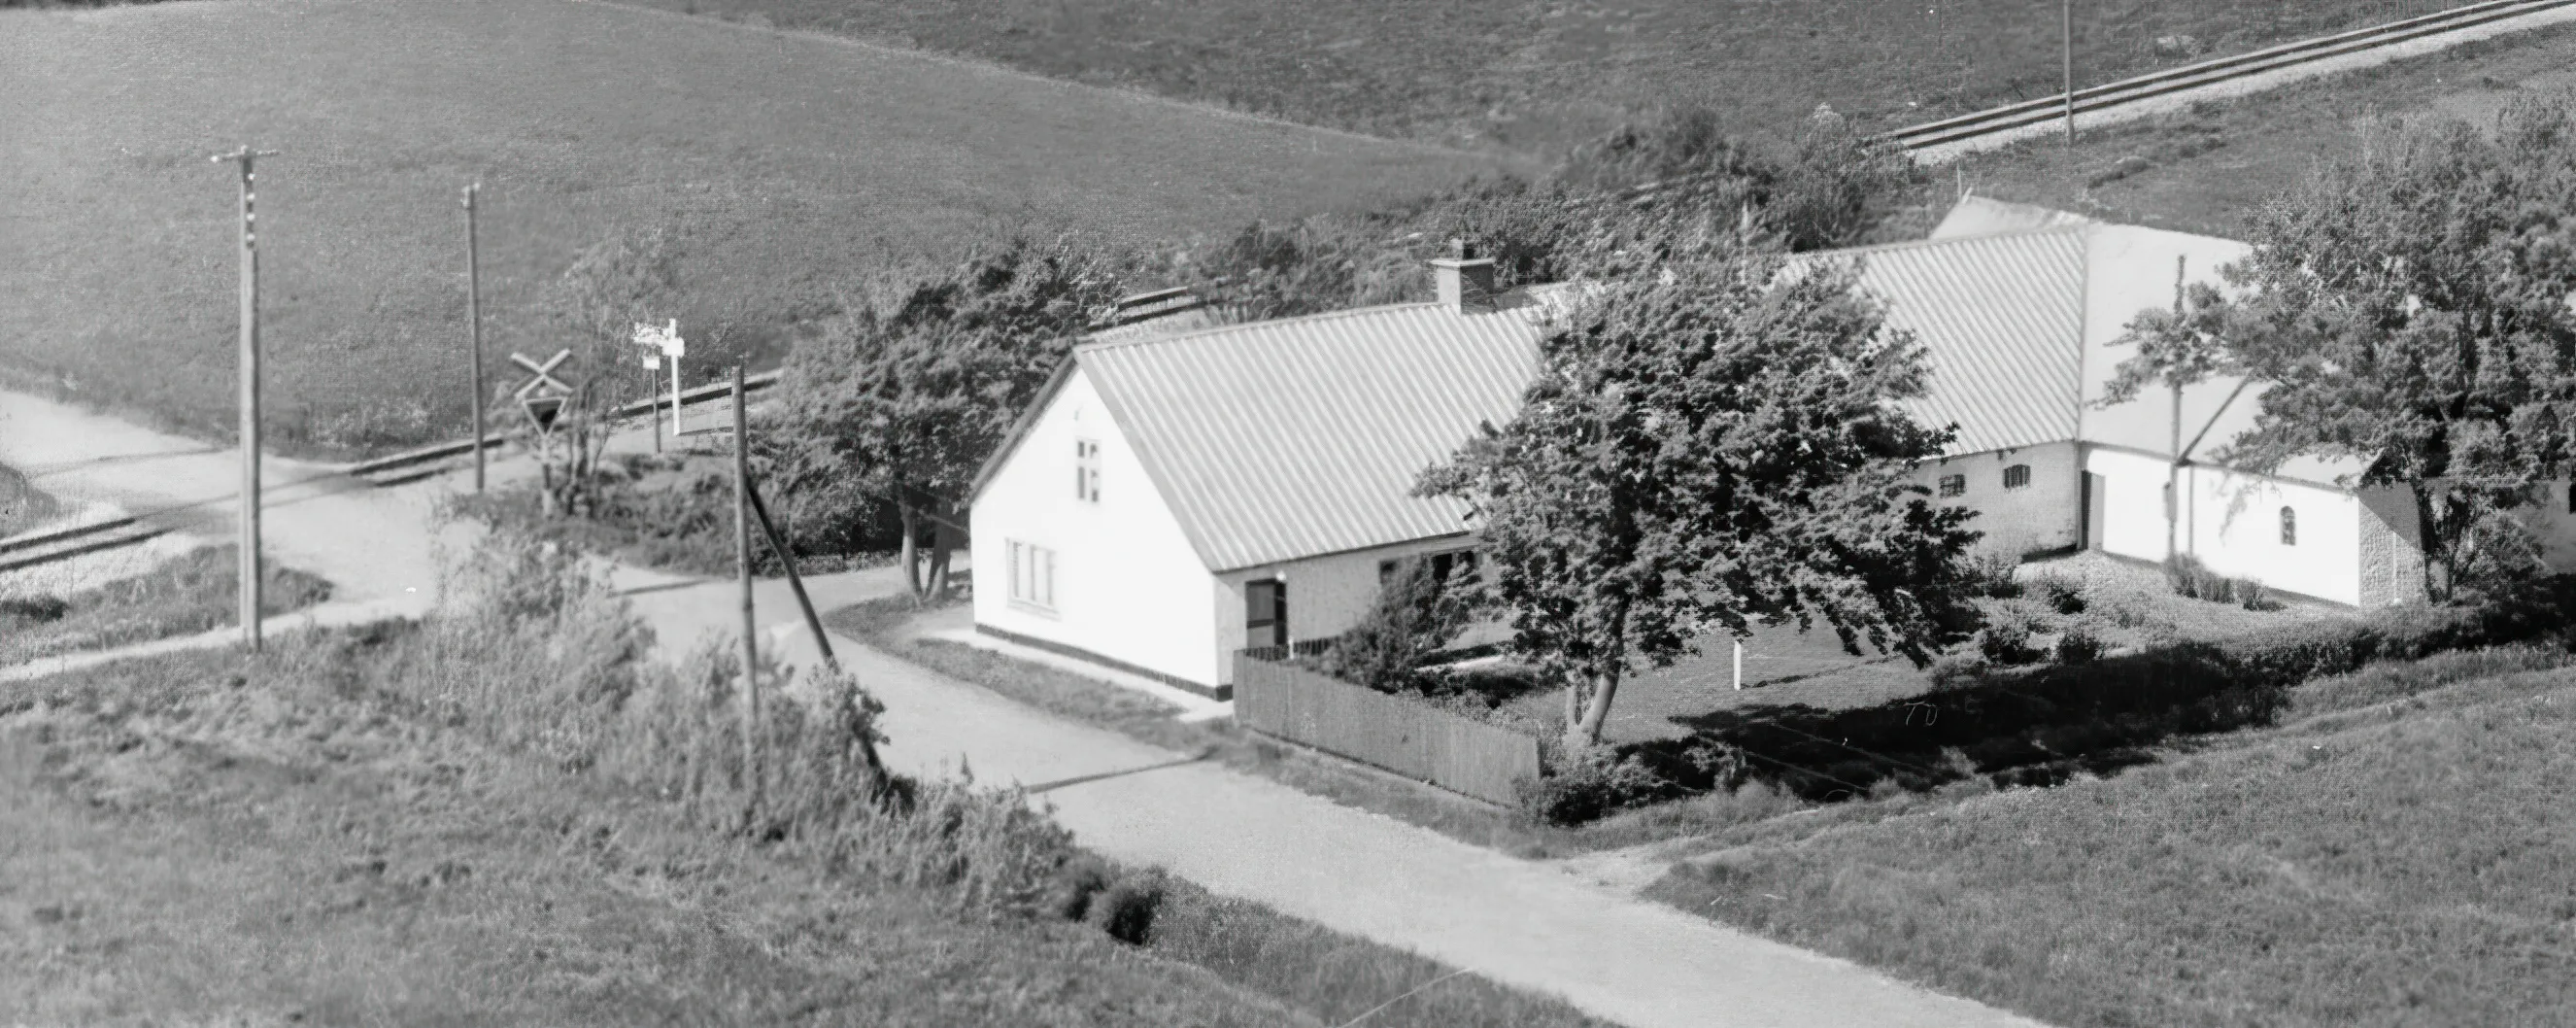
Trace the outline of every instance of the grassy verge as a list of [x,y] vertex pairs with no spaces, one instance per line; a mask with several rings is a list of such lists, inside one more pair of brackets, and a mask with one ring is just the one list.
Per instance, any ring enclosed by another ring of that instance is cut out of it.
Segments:
[[[238,550],[230,545],[194,549],[145,574],[62,596],[14,596],[0,599],[0,664],[16,663],[69,652],[98,649],[206,631],[237,623]],[[330,598],[330,583],[312,575],[270,562],[263,565],[262,614],[287,614]]]
[[[867,724],[863,706],[774,707],[765,816],[746,824],[726,666],[704,653],[671,670],[645,662],[635,621],[557,555],[514,541],[476,555],[460,612],[423,624],[291,637],[252,657],[200,654],[126,663],[0,689],[0,911],[0,1019],[40,1022],[223,1017],[249,1023],[782,1024],[1330,1025],[1449,973],[1442,966],[1265,910],[1113,869],[1086,905],[1146,918],[1067,920],[1064,835],[1015,795],[920,781],[894,806],[859,803],[848,740]],[[1462,976],[1371,1019],[1393,1025],[1598,1025],[1561,1004]]]
[[1969,782],[1949,794],[1857,803],[1728,832],[1651,890],[1672,905],[2063,1025],[2531,1025],[2568,1023],[2576,1001],[2576,812],[2563,799],[2576,784],[2576,673],[2565,650],[2518,648],[2448,654],[2310,682],[2292,689],[2292,708],[2277,727],[2199,740],[2118,777],[1998,793]]
[[1966,159],[1938,187],[1941,201],[1929,209],[1936,218],[1961,181],[1982,195],[2084,212],[2110,220],[2227,236],[2240,234],[2247,217],[2297,181],[2317,160],[2359,146],[2363,128],[2383,119],[2413,117],[2485,117],[2518,95],[2564,89],[2576,83],[2576,28],[2562,26],[2455,47],[2440,53],[2285,86],[2252,97],[2197,104],[2187,110],[2086,133],[2072,149],[2052,138]]
[[[635,0],[641,3],[755,23],[814,29],[984,59],[1058,78],[1128,85],[1167,95],[1355,130],[1545,150],[1587,137],[1621,113],[1673,102],[1709,103],[1751,127],[1790,124],[1824,101],[1874,129],[2049,94],[2060,88],[2061,29],[2056,9],[2017,0],[1966,0],[1937,4],[1858,0],[1827,4],[1714,4],[1675,0],[1464,5],[1423,0],[1313,0],[1292,4],[1231,0],[1175,5],[1144,0],[992,0],[977,3],[852,0]],[[2074,60],[2080,83],[2094,84],[2164,66],[2459,5],[2455,0],[2314,0],[2294,5],[2167,0],[2151,4],[2075,4]]]

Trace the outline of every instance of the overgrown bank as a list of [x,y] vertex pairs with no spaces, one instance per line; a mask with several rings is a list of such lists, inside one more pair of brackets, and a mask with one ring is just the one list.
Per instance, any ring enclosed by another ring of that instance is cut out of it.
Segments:
[[[0,961],[40,973],[1,990],[0,1014],[83,1010],[63,959],[93,972],[148,979],[137,1003],[323,1016],[322,1021],[469,1015],[519,1021],[627,1023],[644,1016],[754,1024],[837,1011],[876,1023],[1335,1024],[1449,972],[1439,965],[1084,856],[1021,795],[954,781],[908,781],[879,793],[863,754],[880,712],[842,679],[806,677],[771,702],[757,779],[745,775],[735,666],[711,651],[669,669],[643,660],[650,638],[569,551],[500,535],[450,587],[463,609],[426,623],[284,639],[253,661],[202,655],[121,665],[0,689],[0,750],[14,822],[43,825],[37,844],[0,845],[0,865],[34,866],[49,894],[31,899],[54,961]],[[1561,1004],[1460,977],[1373,1018],[1396,1024],[1594,1024]],[[174,861],[276,908],[256,916],[167,873]],[[225,976],[231,953],[273,953],[277,971]],[[166,919],[114,899],[123,888],[168,900]],[[90,948],[100,932],[126,937],[140,920],[146,942]],[[509,982],[508,989],[441,989],[440,981]],[[753,780],[764,794],[757,817],[745,818]],[[110,883],[83,869],[95,866],[136,880]],[[368,978],[350,967],[400,964]],[[399,923],[401,954],[383,947]]]

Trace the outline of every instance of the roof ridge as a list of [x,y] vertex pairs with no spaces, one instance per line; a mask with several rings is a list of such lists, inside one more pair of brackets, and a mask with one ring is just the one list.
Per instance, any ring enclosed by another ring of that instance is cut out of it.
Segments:
[[1813,259],[1828,257],[1933,248],[1939,246],[1988,241],[2009,237],[2029,237],[2080,234],[2110,224],[2089,221],[2076,223],[2002,230],[1965,236],[1908,240],[1787,255],[1790,260]]
[[1261,327],[1298,325],[1400,310],[1441,306],[1438,300],[1365,306],[1257,321],[1214,326],[1171,335],[1148,335],[1136,338],[1118,338],[1089,341],[1078,345],[1074,352],[1081,353],[1135,346],[1168,344]]

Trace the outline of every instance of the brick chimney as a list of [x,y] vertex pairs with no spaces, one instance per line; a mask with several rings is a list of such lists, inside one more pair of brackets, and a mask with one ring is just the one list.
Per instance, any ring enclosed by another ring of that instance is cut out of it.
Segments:
[[1495,262],[1490,258],[1476,258],[1463,241],[1452,239],[1451,255],[1430,261],[1436,281],[1438,302],[1454,311],[1464,313],[1470,304],[1482,301],[1487,302],[1495,291]]

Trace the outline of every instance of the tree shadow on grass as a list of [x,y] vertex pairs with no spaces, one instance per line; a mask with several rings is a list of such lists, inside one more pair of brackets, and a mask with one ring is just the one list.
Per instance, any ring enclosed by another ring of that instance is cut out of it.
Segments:
[[1637,744],[1629,752],[1694,791],[1758,780],[1808,799],[1830,802],[1892,789],[1924,791],[1979,774],[2002,786],[2052,784],[2081,773],[2107,774],[2154,760],[2154,749],[2180,737],[2268,725],[2289,705],[2290,679],[2210,644],[2188,642],[2076,666],[2057,665],[1993,672],[1938,692],[1860,708],[1825,710],[1800,704],[1741,708],[1676,719],[1691,730],[1688,737]]

